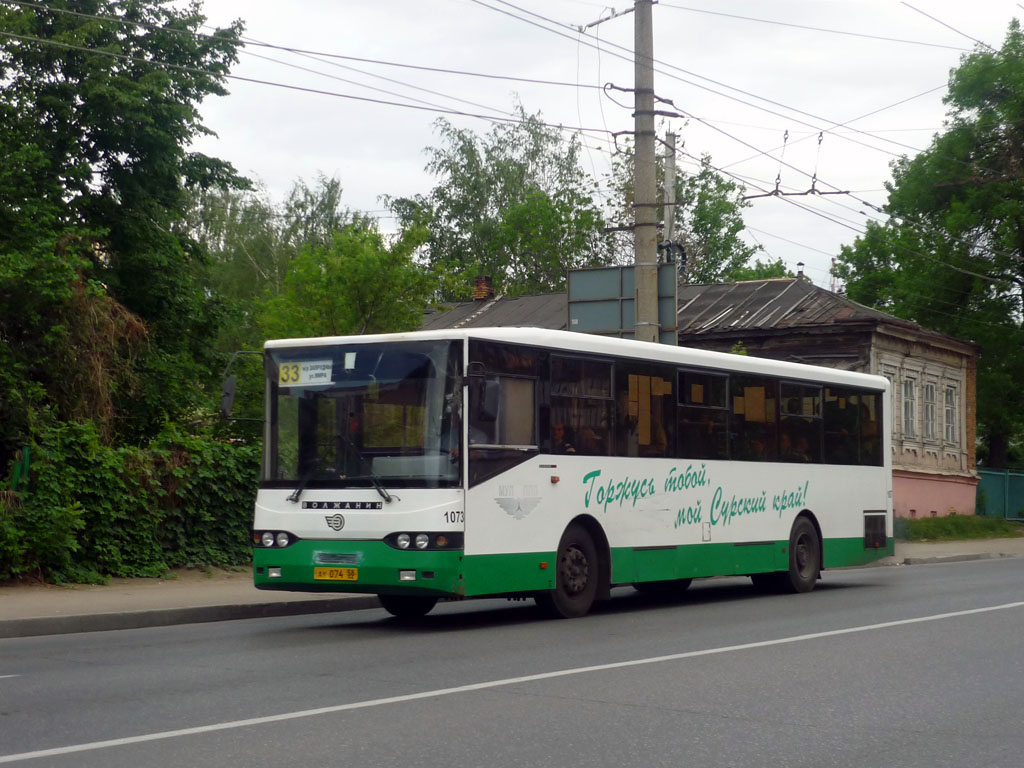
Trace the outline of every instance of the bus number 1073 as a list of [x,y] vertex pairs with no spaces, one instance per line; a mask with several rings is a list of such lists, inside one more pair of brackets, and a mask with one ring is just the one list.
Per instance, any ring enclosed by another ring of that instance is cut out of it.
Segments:
[[465,523],[465,515],[464,511],[444,511],[444,519],[446,523]]

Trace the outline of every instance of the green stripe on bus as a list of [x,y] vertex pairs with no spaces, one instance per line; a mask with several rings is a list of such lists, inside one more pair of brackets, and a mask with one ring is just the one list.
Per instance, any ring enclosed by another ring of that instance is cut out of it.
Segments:
[[[254,550],[255,584],[259,589],[316,592],[418,594],[476,597],[545,591],[553,588],[556,571],[555,552],[546,552],[463,556],[461,551],[401,551],[378,541],[300,541],[286,548],[258,548]],[[788,568],[788,544],[787,540],[747,543],[706,543],[674,547],[611,549],[611,582],[617,584],[714,576],[744,575]],[[893,554],[893,540],[883,549],[865,549],[863,537],[827,539],[824,544],[824,568],[864,565]],[[357,581],[324,581],[313,578],[315,567],[358,568]],[[401,581],[399,572],[415,571],[416,581]],[[268,576],[270,567],[282,570],[279,579]]]

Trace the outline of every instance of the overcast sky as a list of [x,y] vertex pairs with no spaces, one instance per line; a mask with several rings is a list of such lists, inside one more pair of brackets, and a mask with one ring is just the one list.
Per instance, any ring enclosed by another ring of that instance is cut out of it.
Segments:
[[[425,147],[438,145],[436,108],[507,117],[517,97],[529,113],[540,111],[548,123],[587,128],[582,166],[599,180],[607,169],[611,132],[632,130],[631,94],[617,94],[618,105],[595,87],[609,82],[622,87],[632,86],[633,14],[611,19],[580,34],[561,25],[582,26],[610,15],[612,7],[588,0],[296,0],[206,0],[204,9],[213,26],[242,18],[252,40],[361,59],[566,83],[538,84],[433,72],[341,59],[316,59],[252,46],[242,53],[233,75],[338,94],[326,95],[233,80],[228,97],[207,100],[202,109],[205,122],[219,137],[202,141],[197,148],[232,162],[241,172],[261,181],[278,201],[298,176],[312,181],[319,172],[340,178],[346,206],[380,215],[383,230],[392,226],[378,196],[428,193],[436,180],[425,171]],[[773,190],[778,176],[782,191],[807,191],[815,174],[817,191],[851,191],[851,195],[759,198],[745,213],[747,237],[794,270],[800,261],[814,283],[829,287],[828,263],[842,244],[851,243],[873,212],[865,203],[883,206],[892,157],[922,150],[943,124],[945,87],[950,71],[977,40],[999,48],[1011,18],[1024,12],[1019,4],[1002,0],[873,0],[670,0],[654,5],[656,93],[690,118],[670,120],[686,156],[711,155],[713,165],[745,179],[750,194]],[[448,115],[453,124],[485,134],[493,124],[478,118]],[[341,95],[429,107],[421,110],[345,98]],[[617,12],[631,6],[619,0]]]

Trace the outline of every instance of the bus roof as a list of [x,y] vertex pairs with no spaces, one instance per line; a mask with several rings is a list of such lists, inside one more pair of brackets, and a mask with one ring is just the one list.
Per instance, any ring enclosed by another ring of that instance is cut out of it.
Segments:
[[526,327],[495,327],[491,328],[451,329],[354,336],[324,337],[271,340],[265,341],[264,348],[270,350],[300,347],[390,343],[414,341],[481,339],[550,349],[575,354],[611,355],[687,367],[695,367],[832,383],[887,391],[889,384],[884,377],[827,367],[711,351],[682,346],[663,345],[584,333]]

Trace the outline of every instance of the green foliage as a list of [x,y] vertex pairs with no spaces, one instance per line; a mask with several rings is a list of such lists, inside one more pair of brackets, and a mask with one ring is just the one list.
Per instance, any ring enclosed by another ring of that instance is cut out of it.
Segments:
[[[255,484],[256,449],[245,444],[187,435],[171,425],[211,412],[222,363],[213,342],[231,315],[209,278],[205,253],[179,225],[196,190],[245,185],[228,164],[188,150],[194,139],[205,132],[197,109],[205,96],[225,94],[224,76],[235,59],[241,25],[197,36],[205,20],[196,3],[184,5],[163,0],[79,0],[34,6],[0,5],[0,28],[23,39],[0,38],[0,317],[0,468],[7,469],[16,450],[28,444],[34,453],[29,486],[0,490],[0,578],[31,574],[63,580],[146,574],[195,558],[229,562],[248,557],[249,497]],[[65,8],[121,20],[105,21],[60,12]]]
[[728,281],[745,281],[762,280],[778,278],[791,278],[796,276],[785,266],[780,257],[774,261],[762,261],[758,259],[752,264],[748,264],[731,269],[728,275]]
[[[187,150],[193,139],[206,132],[199,119],[198,105],[206,96],[226,93],[223,78],[234,59],[241,27],[237,24],[212,36],[195,34],[205,21],[196,4],[178,8],[166,0],[144,0],[127,4],[110,0],[94,0],[77,9],[146,26],[99,21],[40,6],[0,7],[0,26],[26,39],[0,39],[0,248],[0,336],[10,345],[1,387],[15,392],[14,425],[0,440],[0,463],[9,459],[12,443],[25,437],[30,410],[48,403],[58,418],[77,420],[94,411],[104,440],[142,441],[159,431],[163,423],[198,408],[219,364],[209,344],[222,317],[218,299],[204,288],[204,261],[191,242],[173,233],[188,201],[187,189],[244,183],[226,163]],[[160,68],[155,60],[178,65],[180,69]]]
[[604,231],[604,219],[594,200],[597,185],[580,169],[578,136],[565,141],[558,130],[544,126],[540,115],[527,115],[521,106],[516,109],[522,122],[499,124],[483,137],[442,120],[436,123],[443,145],[428,149],[430,160],[426,168],[440,179],[429,195],[388,200],[404,228],[426,228],[428,233],[422,257],[434,272],[455,279],[440,284],[443,299],[467,297],[475,276],[491,276],[497,292],[509,295],[563,290],[568,269],[611,263],[611,243]]
[[348,225],[334,232],[329,245],[305,247],[292,262],[280,293],[267,299],[261,310],[260,325],[267,338],[323,336],[374,333],[415,329],[437,285],[424,268],[413,261],[412,254],[425,235],[421,230],[407,229],[399,241],[388,246],[378,232],[361,223]]
[[1021,290],[1024,280],[1024,182],[1018,169],[1024,164],[1024,36],[1015,20],[1000,51],[979,50],[962,58],[960,67],[951,73],[946,101],[949,108],[946,130],[920,155],[895,161],[888,205],[889,220],[885,224],[869,223],[865,235],[842,250],[835,273],[845,280],[848,297],[979,345],[978,392],[979,433],[985,443],[990,466],[1007,467],[1011,442],[1024,430],[1024,336]]
[[[687,173],[677,167],[675,185],[675,233],[686,249],[687,260],[683,278],[686,282],[702,284],[786,276],[786,271],[780,260],[748,266],[749,262],[760,250],[760,246],[749,246],[739,237],[743,229],[742,210],[749,205],[743,198],[744,188],[717,173],[711,166],[710,156],[704,156],[697,173]],[[632,222],[633,190],[633,148],[627,143],[626,149],[613,158],[609,183],[615,193],[615,204],[624,225]],[[656,158],[657,168],[659,219],[664,220],[664,189],[665,167],[663,156]],[[630,238],[628,259],[632,260],[632,242]]]
[[1015,537],[1024,535],[1024,528],[1021,524],[999,518],[953,514],[941,517],[914,519],[898,517],[894,519],[894,534],[896,538],[911,541],[948,541],[974,539]]
[[259,447],[166,431],[144,449],[105,446],[92,423],[54,423],[39,432],[39,442],[33,446],[33,472],[28,491],[0,493],[0,579],[29,575],[60,581],[93,581],[106,576],[158,576],[170,567],[199,564],[231,565],[248,562],[251,555],[248,534],[252,500],[258,472]]
[[291,265],[303,248],[324,248],[332,242],[334,232],[352,224],[370,225],[341,205],[342,186],[339,180],[320,175],[312,186],[297,179],[282,205],[275,204],[264,189],[241,191],[226,189],[207,190],[195,196],[182,230],[196,240],[209,259],[208,286],[224,299],[227,322],[222,324],[215,345],[224,354],[258,347],[266,337],[258,322],[258,308],[266,298],[278,295],[283,289]]
[[[208,389],[221,365],[210,343],[223,316],[219,301],[204,285],[205,262],[193,244],[173,232],[187,201],[186,189],[242,182],[225,163],[188,151],[189,142],[206,131],[199,119],[198,104],[208,95],[225,93],[222,80],[235,56],[242,27],[235,25],[213,36],[195,35],[206,21],[197,4],[178,7],[164,0],[144,0],[127,4],[110,0],[93,0],[74,8],[141,24],[137,27],[60,12],[59,6],[0,6],[0,27],[26,39],[0,38],[0,257],[0,464],[6,464],[16,446],[28,440],[36,414],[45,411],[58,421],[94,420],[102,441],[144,442],[167,422],[195,412],[209,401]],[[162,69],[149,61],[167,61],[183,69]]]

